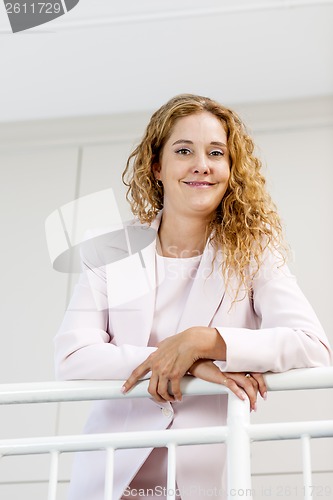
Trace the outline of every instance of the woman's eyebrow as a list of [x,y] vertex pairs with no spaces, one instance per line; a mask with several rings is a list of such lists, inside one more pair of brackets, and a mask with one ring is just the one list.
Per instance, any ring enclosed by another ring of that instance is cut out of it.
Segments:
[[193,144],[193,142],[189,140],[181,139],[176,141],[171,145],[181,144],[179,143]]
[[225,143],[217,141],[214,141],[209,144],[223,147],[227,148],[227,145]]
[[[189,140],[181,139],[176,141],[171,145],[182,144],[193,144],[193,142]],[[225,143],[217,141],[212,141],[210,144],[212,145],[224,147],[226,148],[228,146]]]

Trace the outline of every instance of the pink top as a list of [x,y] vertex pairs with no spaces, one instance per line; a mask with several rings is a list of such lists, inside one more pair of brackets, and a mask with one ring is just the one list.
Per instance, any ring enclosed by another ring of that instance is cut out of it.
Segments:
[[[156,298],[154,319],[148,346],[155,346],[161,341],[171,335],[178,333],[178,325],[202,256],[200,255],[188,258],[172,258],[164,257],[156,253]],[[155,448],[151,453],[128,487],[123,498],[137,500],[139,492],[146,498],[154,499],[155,498],[165,498],[164,493],[166,489],[167,475],[167,450],[164,448]],[[174,419],[168,428],[172,428],[174,422],[177,417],[178,409],[177,404],[173,406],[174,412]],[[181,499],[178,495],[176,489],[176,499]]]
[[156,298],[154,318],[148,346],[155,346],[164,339],[174,334],[178,333],[178,325],[199,266],[201,255],[188,258],[172,258],[160,256],[156,252]]

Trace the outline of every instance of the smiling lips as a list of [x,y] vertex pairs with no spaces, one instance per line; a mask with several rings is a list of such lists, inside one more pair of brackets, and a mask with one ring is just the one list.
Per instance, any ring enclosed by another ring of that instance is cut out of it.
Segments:
[[189,181],[185,182],[185,181],[183,182],[189,186],[202,188],[209,187],[214,185],[213,183],[207,182],[201,181],[203,182],[195,181]]

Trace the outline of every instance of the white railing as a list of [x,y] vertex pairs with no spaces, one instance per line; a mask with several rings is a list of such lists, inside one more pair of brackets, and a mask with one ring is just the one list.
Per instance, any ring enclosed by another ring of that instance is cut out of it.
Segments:
[[[184,377],[181,385],[183,394],[187,396],[196,395],[228,394],[228,417],[226,426],[193,429],[149,431],[87,435],[59,436],[0,440],[0,456],[40,454],[51,454],[48,500],[56,500],[59,454],[65,452],[107,450],[107,459],[104,500],[112,500],[113,481],[112,472],[115,449],[143,447],[168,447],[168,480],[167,484],[168,500],[174,500],[175,494],[176,446],[195,444],[225,442],[227,446],[228,480],[227,484],[228,498],[252,498],[250,451],[251,441],[259,441],[293,439],[300,439],[302,447],[304,496],[305,500],[312,498],[310,438],[333,437],[333,420],[274,423],[266,424],[250,424],[249,400],[242,401],[223,386],[206,382],[192,377]],[[122,381],[71,381],[66,382],[53,382],[0,385],[0,404],[11,404],[57,402],[147,397],[148,381],[142,381],[127,395],[121,394]],[[333,367],[322,368],[300,369],[278,374],[266,374],[265,379],[269,391],[333,388]]]

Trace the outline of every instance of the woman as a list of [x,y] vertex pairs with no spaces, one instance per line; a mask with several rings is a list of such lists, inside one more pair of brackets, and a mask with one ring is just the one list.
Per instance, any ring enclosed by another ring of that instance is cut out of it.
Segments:
[[[141,142],[129,158],[124,176],[133,213],[137,218],[128,227],[153,227],[158,235],[143,251],[108,265],[107,250],[113,243],[91,244],[83,253],[84,270],[56,340],[56,357],[58,377],[62,379],[125,379],[123,391],[128,392],[139,379],[150,377],[149,387],[150,399],[99,402],[95,404],[86,427],[86,432],[111,432],[218,425],[226,421],[226,396],[213,396],[182,398],[179,381],[187,373],[206,380],[224,384],[240,398],[249,397],[252,411],[256,409],[257,393],[266,398],[266,387],[261,373],[330,364],[330,353],[327,339],[315,314],[285,264],[285,254],[279,217],[266,190],[260,162],[253,154],[254,145],[236,114],[208,98],[188,94],[175,97],[154,113]],[[116,451],[114,498],[136,498],[139,490],[159,499],[166,482],[166,454],[164,449],[139,449]],[[205,492],[216,492],[215,498],[224,498],[221,492],[221,473],[224,463],[224,448],[222,444],[180,447],[177,451],[177,487],[182,500],[202,498]],[[103,452],[81,453],[74,470],[70,498],[84,500],[103,499],[105,457]]]

